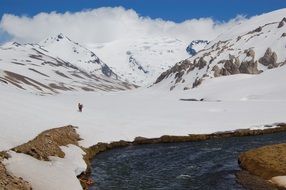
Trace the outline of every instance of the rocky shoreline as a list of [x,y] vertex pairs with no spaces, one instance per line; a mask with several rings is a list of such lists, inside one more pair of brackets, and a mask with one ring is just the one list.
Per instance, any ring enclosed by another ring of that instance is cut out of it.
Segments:
[[[263,130],[259,129],[252,130],[250,129],[240,129],[233,131],[220,132],[209,134],[202,134],[196,135],[192,134],[185,136],[175,136],[165,135],[158,138],[154,138],[136,137],[133,142],[123,140],[109,143],[99,143],[88,148],[81,147],[86,153],[84,159],[87,165],[87,170],[78,176],[77,176],[84,190],[86,190],[93,183],[90,177],[91,173],[91,169],[90,164],[93,158],[98,154],[105,151],[116,148],[134,145],[166,143],[189,142],[193,142],[213,139],[233,137],[254,136],[282,132],[286,132],[286,124],[280,123],[274,125],[278,127],[265,126]],[[23,153],[31,156],[39,160],[49,161],[49,156],[65,157],[64,153],[60,148],[60,146],[65,146],[71,144],[79,146],[78,142],[81,138],[76,131],[76,127],[70,125],[62,127],[51,129],[43,132],[34,139],[24,144],[11,149],[12,150],[19,153]],[[277,188],[263,178],[258,178],[263,176],[256,175],[259,177],[251,175],[260,173],[251,172],[252,168],[248,166],[249,160],[243,158],[248,158],[248,153],[243,153],[239,158],[240,166],[244,169],[249,170],[249,174],[248,172],[237,174],[237,178],[240,183],[249,189],[253,189],[253,184],[260,184],[254,187],[262,186],[266,189],[272,189],[269,187]],[[0,163],[5,172],[0,171],[0,187],[2,187],[4,183],[9,184],[14,183],[14,180],[20,180],[15,183],[21,185],[18,187],[14,187],[14,189],[31,189],[31,185],[24,181],[23,179],[12,176],[6,177],[2,177],[4,172],[5,175],[6,170],[0,159]],[[1,158],[7,158],[7,154],[3,152]],[[267,174],[267,179],[270,177]],[[282,171],[279,175],[284,173]],[[269,175],[272,177],[276,175]]]
[[[277,133],[286,131],[286,123],[280,123],[275,125],[278,126],[274,128],[271,126],[265,126],[264,130],[258,129],[240,129],[233,131],[220,132],[208,134],[191,134],[187,136],[175,136],[165,135],[158,138],[154,138],[136,137],[132,142],[120,140],[120,141],[109,143],[99,143],[84,150],[86,151],[85,159],[88,164],[87,171],[78,176],[80,180],[85,182],[89,180],[91,173],[90,163],[95,156],[100,153],[109,150],[116,148],[125,147],[133,145],[155,144],[162,143],[167,143],[190,142],[194,142],[214,139],[234,137],[255,136],[267,134]],[[245,188],[250,189],[257,189],[257,187],[264,187],[265,190],[274,187],[275,190],[278,187],[256,176],[249,174],[247,178],[244,172],[244,176],[239,174],[236,176],[242,176],[237,178],[239,183],[241,183]],[[82,183],[83,189],[86,190],[90,184]],[[252,183],[257,184],[251,186]],[[250,188],[254,186],[256,188]],[[244,177],[244,180],[241,179]]]
[[275,185],[279,189],[286,190],[285,183],[285,178],[283,179],[284,183],[278,178],[281,178],[276,176],[286,176],[286,143],[283,144],[278,144],[265,146],[258,148],[250,150],[240,154],[238,161],[241,168],[244,170],[248,171],[250,175],[258,176],[259,178],[264,180]]

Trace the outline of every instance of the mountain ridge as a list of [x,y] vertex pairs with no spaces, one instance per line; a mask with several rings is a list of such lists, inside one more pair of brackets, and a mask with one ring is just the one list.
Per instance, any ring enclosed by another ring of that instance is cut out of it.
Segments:
[[281,9],[283,10],[276,11],[252,18],[241,23],[226,31],[220,35],[214,40],[209,43],[205,48],[192,57],[179,62],[175,66],[161,74],[157,79],[154,86],[164,86],[170,90],[176,89],[187,90],[195,87],[201,84],[205,79],[242,73],[245,74],[259,74],[269,69],[275,68],[286,64],[286,57],[283,51],[285,51],[286,35],[285,25],[286,21],[286,9]]

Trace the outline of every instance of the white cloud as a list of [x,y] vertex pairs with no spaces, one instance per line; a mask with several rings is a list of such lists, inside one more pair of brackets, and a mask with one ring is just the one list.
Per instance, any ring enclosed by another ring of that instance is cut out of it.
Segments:
[[234,19],[226,23],[218,23],[209,18],[193,19],[185,21],[181,23],[177,23],[160,19],[154,19],[139,16],[134,10],[127,10],[121,7],[110,8],[109,6],[101,8],[73,13],[67,12],[62,14],[54,12],[48,13],[41,13],[31,17],[21,16],[17,16],[9,14],[4,14],[1,20],[0,28],[12,36],[16,41],[25,42],[38,42],[52,35],[62,33],[68,36],[74,40],[83,43],[90,43],[107,42],[127,38],[135,38],[155,36],[157,35],[177,38],[187,42],[196,39],[213,39],[228,27],[232,26],[238,19]]

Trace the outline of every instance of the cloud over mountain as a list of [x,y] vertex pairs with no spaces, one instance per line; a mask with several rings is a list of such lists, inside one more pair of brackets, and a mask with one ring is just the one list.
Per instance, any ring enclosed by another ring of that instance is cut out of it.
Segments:
[[135,38],[155,36],[164,36],[176,38],[186,41],[190,41],[196,39],[204,39],[211,40],[227,28],[245,18],[239,16],[236,18],[225,23],[219,23],[210,18],[204,18],[187,20],[181,23],[177,23],[160,19],[152,19],[148,17],[143,17],[139,15],[134,10],[121,7],[117,7],[113,8],[109,7],[100,8],[91,10],[84,10],[80,12],[70,13],[72,12],[60,13],[55,12],[45,13],[40,13],[32,17],[22,16],[18,16],[10,14],[4,14],[0,23],[0,29],[11,35],[13,39],[22,42],[34,42],[42,40],[48,36],[63,33],[75,40],[84,43],[110,42],[111,41],[127,38]]

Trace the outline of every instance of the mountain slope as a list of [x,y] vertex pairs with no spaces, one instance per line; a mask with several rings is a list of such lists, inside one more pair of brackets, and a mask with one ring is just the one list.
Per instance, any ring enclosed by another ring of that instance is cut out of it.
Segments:
[[161,73],[166,70],[170,68],[177,62],[190,56],[186,51],[188,44],[179,40],[165,37],[154,37],[152,38],[130,39],[120,40],[102,44],[90,44],[89,47],[91,49],[105,61],[111,68],[116,73],[125,80],[140,86],[146,86],[152,84]]
[[45,53],[51,56],[58,58],[58,57],[63,60],[67,62],[68,62],[84,71],[93,73],[94,74],[105,75],[112,78],[117,78],[116,74],[104,63],[96,56],[94,52],[91,51],[79,44],[73,41],[67,37],[62,34],[60,34],[54,37],[53,36],[39,43],[40,47],[38,50],[43,53]]
[[169,89],[188,89],[193,88],[201,84],[206,79],[216,77],[242,73],[247,74],[258,74],[269,69],[284,65],[286,60],[285,48],[286,40],[286,18],[284,17],[286,14],[286,9],[283,9],[276,11],[252,18],[241,23],[229,30],[223,33],[205,47],[205,49],[199,52],[194,56],[178,63],[172,68],[164,72],[156,81],[157,86],[164,86]]
[[135,87],[119,80],[115,73],[92,52],[85,48],[71,41],[62,35],[59,35],[55,38],[49,38],[54,40],[38,44],[26,44],[22,45],[17,43],[12,43],[6,44],[0,47],[0,63],[1,67],[0,72],[0,84],[5,85],[11,85],[18,88],[44,94],[48,93],[51,94],[67,91],[93,91],[102,90],[106,91],[123,90]]
[[206,40],[193,40],[186,49],[187,52],[192,56],[196,55],[197,53],[198,52],[205,48],[205,46],[209,44],[210,42]]

